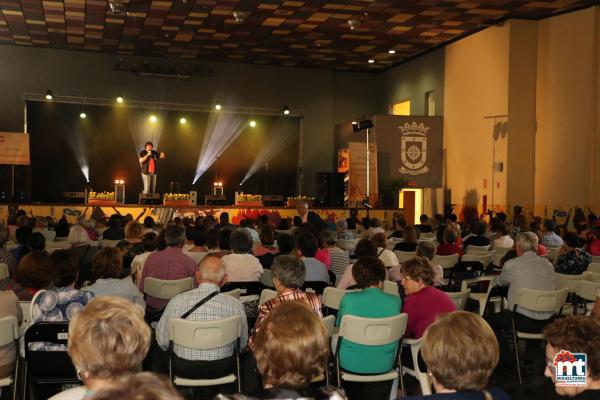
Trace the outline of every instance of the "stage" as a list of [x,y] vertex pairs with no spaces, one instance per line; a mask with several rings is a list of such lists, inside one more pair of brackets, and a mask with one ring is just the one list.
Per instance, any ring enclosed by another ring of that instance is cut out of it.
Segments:
[[[117,212],[123,215],[130,214],[141,222],[147,216],[151,216],[158,222],[164,222],[178,216],[185,216],[194,217],[204,215],[211,215],[217,218],[224,212],[228,212],[231,223],[237,224],[244,219],[256,219],[266,214],[273,223],[278,223],[281,218],[293,217],[298,214],[294,208],[282,207],[248,207],[226,206],[207,206],[201,205],[197,206],[169,207],[153,205],[121,204],[114,206],[96,206],[81,204],[53,203],[52,204],[18,204],[19,209],[25,210],[28,216],[50,216],[57,220],[65,214],[70,223],[74,223],[77,217],[85,213],[86,218],[91,218],[92,212],[96,215],[103,214],[109,216]],[[309,208],[325,220],[331,218],[335,220],[348,218],[352,209],[348,208]],[[390,228],[394,212],[403,213],[403,209],[386,209],[374,208],[369,210],[369,216],[380,220],[383,226],[384,221],[388,221]],[[9,214],[9,204],[0,204],[0,220],[5,221]],[[367,209],[358,209],[358,215],[359,219],[367,216]]]

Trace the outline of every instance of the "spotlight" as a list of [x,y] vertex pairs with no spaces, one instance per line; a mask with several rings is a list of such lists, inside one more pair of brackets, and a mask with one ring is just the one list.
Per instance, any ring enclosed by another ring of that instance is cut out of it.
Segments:
[[156,123],[157,121],[157,117],[155,115],[151,115],[149,118],[149,121],[152,123]]
[[124,102],[124,99],[122,95],[118,95],[116,98],[116,102],[120,104]]
[[387,52],[390,54],[394,54],[397,52],[393,49],[391,49]]
[[287,105],[283,107],[283,114],[285,115],[289,115],[290,113],[289,107]]
[[51,90],[47,90],[45,95],[45,99],[50,101],[53,100],[53,94]]
[[125,183],[124,180],[119,180],[121,181],[118,183],[123,184]]
[[375,60],[374,59],[370,59],[369,58],[368,63],[371,64],[375,63]]
[[125,181],[121,179],[117,179],[114,181],[115,185],[120,185],[118,184],[122,185],[126,182]]
[[187,123],[187,119],[185,117],[181,117],[179,120],[179,122],[181,125],[185,125]]
[[256,127],[257,124],[256,121],[252,120],[249,122],[249,126],[253,128]]
[[115,184],[119,184],[119,180],[117,178],[114,182]]
[[219,111],[222,108],[220,104],[216,104],[215,106],[215,110]]
[[79,116],[80,116],[81,119],[85,119],[87,116],[87,115],[85,112],[81,112]]

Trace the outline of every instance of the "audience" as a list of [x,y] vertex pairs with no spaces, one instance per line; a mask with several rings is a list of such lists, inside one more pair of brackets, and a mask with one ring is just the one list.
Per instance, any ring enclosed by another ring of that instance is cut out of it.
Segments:
[[295,239],[292,235],[284,233],[278,234],[277,243],[279,251],[277,257],[284,255],[291,255],[295,248]]
[[[78,268],[77,261],[73,255],[67,250],[56,250],[49,257],[49,269],[54,286],[46,290],[39,291],[34,298],[32,302],[32,307],[31,324],[48,321],[68,321],[86,306],[95,295],[90,292],[78,290],[74,288],[78,275]],[[56,350],[60,351],[65,350],[64,345],[40,342],[30,343],[30,350]]]
[[102,234],[102,238],[108,240],[121,240],[125,239],[125,234],[124,230],[121,225],[121,217],[117,214],[113,214],[109,219],[109,228],[105,230]]
[[555,221],[551,220],[545,220],[543,226],[542,235],[541,233],[540,243],[547,247],[560,247],[564,244],[563,240],[557,233],[557,226]]
[[12,277],[8,277],[0,281],[0,290],[11,290],[17,296],[20,301],[31,301],[35,294],[41,289],[47,288],[51,284],[51,279],[48,264],[48,257],[44,252],[38,251],[34,251],[22,258],[15,272]]
[[350,263],[348,252],[337,247],[337,243],[338,237],[334,231],[330,230],[324,230],[321,234],[322,241],[323,241],[329,254],[331,262],[330,270],[336,277],[336,285],[341,278]]
[[253,251],[254,256],[257,257],[263,268],[270,268],[273,263],[274,259],[278,252],[278,249],[275,243],[276,237],[275,231],[270,225],[264,225],[259,234],[260,243]]
[[510,237],[509,233],[510,233],[508,228],[506,224],[500,223],[497,228],[494,232],[496,234],[496,238],[493,242],[493,248],[500,247],[509,248],[514,245],[514,240]]
[[[0,318],[3,318],[11,316],[17,318],[17,323],[20,324],[23,319],[23,315],[19,300],[11,290],[0,290]],[[13,374],[17,355],[15,344],[12,342],[0,347],[0,380]]]
[[[196,264],[193,259],[183,253],[182,248],[185,241],[185,234],[182,226],[174,225],[165,228],[164,232],[167,248],[163,250],[150,254],[143,268],[141,278],[138,284],[140,291],[144,293],[144,282],[145,278],[150,277],[163,280],[176,280],[195,276],[196,268]],[[147,306],[155,310],[161,310],[169,301],[160,299],[147,295],[146,300]]]
[[485,236],[486,230],[486,225],[482,222],[476,221],[470,224],[470,230],[472,235],[464,240],[463,244],[463,248],[465,253],[469,245],[478,246],[486,246],[490,245],[490,241],[488,237]]
[[[377,257],[377,248],[371,240],[367,239],[361,239],[357,244],[355,248],[355,256],[357,260],[359,260],[364,257]],[[340,279],[337,285],[337,288],[342,289],[347,289],[357,284],[357,283],[353,276],[353,265],[349,265]]]
[[348,224],[346,220],[340,219],[336,221],[337,231],[336,229],[337,239],[340,240],[354,240],[355,238],[354,233],[348,229]]
[[386,249],[387,241],[385,233],[378,232],[374,234],[371,239],[377,248],[377,254],[378,258],[382,261],[387,268],[393,267],[399,265],[398,259],[393,251]]
[[253,242],[246,229],[236,229],[231,234],[229,240],[229,244],[233,253],[222,257],[229,282],[237,282],[258,281],[264,270],[258,259],[250,253],[252,249]]
[[[544,335],[547,340],[545,356],[546,366],[544,375],[552,380],[555,385],[555,390],[559,395],[582,400],[594,400],[600,398],[600,323],[597,319],[583,316],[565,316],[554,321],[544,329]],[[586,376],[586,381],[584,385],[567,386],[556,383],[556,369],[555,358],[563,350],[572,353],[583,353],[587,355]]]
[[38,232],[42,234],[45,238],[47,242],[53,242],[56,237],[56,233],[54,230],[50,230],[48,226],[49,226],[48,220],[43,217],[39,216],[35,218],[35,228],[32,229],[34,233]]
[[195,226],[190,229],[190,237],[192,241],[193,245],[188,250],[184,250],[184,254],[185,254],[192,258],[198,264],[208,253],[208,249],[206,246],[208,235],[204,227],[202,226]]
[[[416,251],[416,256],[425,258],[431,262],[436,254],[436,248],[435,244],[429,241],[424,241],[418,243]],[[434,275],[433,282],[434,286],[441,286],[445,284],[444,277],[444,271],[442,265],[435,265],[431,264],[434,271]],[[389,278],[390,281],[399,282],[402,278],[401,270],[401,266],[396,266],[388,270]]]
[[30,235],[28,242],[28,244],[30,251],[37,251],[46,252],[46,239],[42,233],[38,232],[35,232]]
[[145,304],[143,295],[139,290],[137,286],[133,283],[131,276],[127,276],[121,279],[120,278],[123,268],[123,258],[121,252],[116,248],[112,247],[108,247],[102,249],[95,254],[92,264],[92,271],[96,280],[92,285],[82,288],[82,290],[93,292],[95,296],[116,296],[124,298],[144,307]]
[[416,251],[419,235],[419,231],[416,227],[412,226],[406,226],[403,231],[403,241],[398,243],[394,247],[394,251],[411,252]]
[[564,245],[559,249],[559,254],[555,263],[555,272],[572,275],[579,275],[586,271],[592,260],[592,256],[582,248],[579,237],[574,232],[567,232],[564,237]]
[[15,232],[15,237],[17,242],[17,246],[10,250],[17,264],[18,264],[21,258],[30,252],[30,248],[28,243],[30,237],[32,233],[32,229],[27,226],[19,226]]
[[133,280],[136,285],[140,281],[141,277],[142,270],[145,263],[150,254],[157,250],[157,239],[158,235],[154,232],[147,232],[142,236],[142,241],[143,253],[136,255],[133,259],[131,265],[131,275]]
[[498,362],[499,354],[499,347],[493,332],[489,325],[480,317],[476,314],[463,311],[459,311],[439,316],[434,323],[429,326],[423,335],[421,347],[421,353],[437,395],[429,396],[406,397],[411,400],[422,399],[466,400],[471,399],[508,400],[508,396],[502,389],[496,388],[485,390],[491,375]]
[[321,318],[321,302],[319,296],[313,293],[304,292],[300,289],[304,283],[306,274],[306,268],[303,262],[292,256],[282,256],[277,258],[271,269],[273,276],[273,282],[277,293],[276,297],[260,305],[258,311],[258,315],[251,338],[249,339],[248,344],[250,349],[254,349],[254,339],[257,333],[260,329],[261,324],[267,315],[283,303],[293,301],[302,302],[314,310],[317,315]]
[[[369,256],[359,259],[354,265],[352,269],[353,276],[362,291],[348,292],[342,298],[336,320],[336,326],[340,325],[344,315],[351,315],[370,318],[383,318],[398,315],[401,309],[401,301],[399,297],[383,292],[383,282],[386,276],[386,269],[382,262],[376,257]],[[389,371],[394,364],[397,347],[397,343],[380,346],[364,346],[342,339],[339,350],[340,365],[343,370],[355,373],[366,374],[375,374]]]
[[155,233],[155,220],[150,216],[146,216],[143,221],[143,227],[144,225],[143,231],[144,229],[144,234],[149,233]]
[[402,277],[401,281],[406,297],[401,311],[408,315],[408,320],[405,333],[405,337],[410,338],[420,338],[429,325],[433,322],[438,315],[456,311],[455,303],[450,299],[446,293],[436,288],[432,287],[435,274],[433,267],[427,259],[419,257],[407,261],[401,265],[401,269]]
[[95,298],[81,311],[73,317],[69,324],[69,330],[68,353],[85,386],[69,389],[54,396],[50,400],[63,400],[88,399],[90,395],[100,390],[111,387],[115,381],[121,377],[139,371],[150,346],[151,340],[151,330],[144,320],[144,309],[122,298],[105,296]]
[[420,233],[429,233],[433,232],[431,225],[428,224],[429,221],[429,217],[425,214],[424,214],[420,216],[419,221],[420,219],[420,224],[414,225],[416,226],[414,227],[418,229]]
[[84,216],[81,215],[76,218],[76,223],[71,226],[67,239],[69,242],[76,243],[84,243],[90,241],[90,238],[87,231],[85,227],[86,221]]
[[7,264],[9,271],[10,275],[12,275],[16,272],[17,262],[13,254],[9,251],[5,249],[5,245],[9,238],[9,229],[5,226],[0,224],[0,263]]
[[315,258],[318,247],[317,240],[313,234],[308,232],[302,232],[296,236],[296,256],[302,260],[306,268],[306,276],[305,280],[311,282],[316,281],[329,282],[329,277],[326,266],[325,264]]
[[593,256],[600,256],[600,225],[597,225],[592,228],[593,238],[593,239],[586,247],[586,248],[589,254]]
[[[227,276],[224,261],[217,257],[210,255],[202,260],[195,271],[196,279],[199,283],[198,288],[178,294],[168,303],[156,328],[156,340],[162,351],[157,351],[158,359],[162,361],[163,369],[167,371],[166,352],[169,347],[170,337],[169,331],[171,319],[180,318],[194,308],[202,300],[207,301],[192,311],[185,319],[194,321],[223,319],[238,315],[241,317],[241,329],[240,350],[246,346],[248,334],[247,320],[243,305],[239,300],[229,295],[220,293],[220,287],[227,281]],[[174,363],[179,371],[188,370],[190,375],[181,377],[193,379],[198,376],[209,378],[221,377],[230,373],[233,369],[231,356],[233,352],[233,344],[215,349],[201,350],[186,348],[178,345],[174,345]],[[201,364],[197,361],[211,361]]]
[[462,254],[462,250],[460,246],[456,242],[458,236],[454,230],[446,227],[443,231],[443,239],[437,248],[436,254],[444,256],[458,254]]
[[237,400],[264,399],[297,399],[342,400],[347,398],[341,390],[329,387],[325,388],[315,388],[311,383],[316,378],[323,376],[329,356],[329,339],[325,327],[316,313],[302,302],[286,302],[275,309],[265,318],[255,340],[254,354],[258,370],[263,379],[264,389],[249,396],[240,394],[234,395],[218,395],[215,400],[233,399]]

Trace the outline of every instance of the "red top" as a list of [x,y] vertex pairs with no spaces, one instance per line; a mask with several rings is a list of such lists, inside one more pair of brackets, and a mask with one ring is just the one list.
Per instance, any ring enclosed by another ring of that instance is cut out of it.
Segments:
[[591,255],[595,256],[599,256],[600,254],[600,239],[597,239],[593,241],[588,245],[587,250]]
[[150,158],[149,161],[148,170],[149,174],[153,174],[155,171],[155,162],[154,158]]
[[450,299],[446,293],[434,287],[428,286],[415,293],[407,296],[402,307],[402,312],[408,314],[408,321],[406,329],[405,337],[410,338],[421,338],[428,326],[432,324],[438,315],[456,311],[455,303]]
[[445,243],[438,246],[436,254],[439,255],[445,255],[462,254],[462,251],[459,245],[455,244],[447,244]]
[[325,249],[319,248],[316,253],[314,258],[322,262],[326,267],[328,271],[329,269],[331,264],[331,260],[329,252]]

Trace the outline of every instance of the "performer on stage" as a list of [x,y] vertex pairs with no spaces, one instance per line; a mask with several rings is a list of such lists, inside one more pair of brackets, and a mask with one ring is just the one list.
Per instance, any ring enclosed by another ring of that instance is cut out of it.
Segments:
[[145,149],[140,152],[139,159],[144,187],[143,193],[155,193],[157,176],[157,159],[165,159],[165,153],[153,150],[153,143],[149,141],[145,143]]

